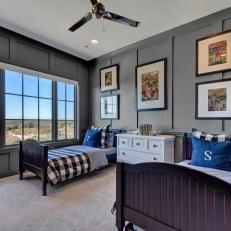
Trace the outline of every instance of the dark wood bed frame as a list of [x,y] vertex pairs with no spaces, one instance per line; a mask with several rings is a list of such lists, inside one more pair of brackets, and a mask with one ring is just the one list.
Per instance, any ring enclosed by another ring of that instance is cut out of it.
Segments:
[[[19,158],[19,179],[22,180],[23,178],[23,174],[26,170],[31,172],[35,174],[37,176],[42,179],[42,195],[45,196],[47,195],[47,182],[48,184],[47,178],[48,156],[48,146],[44,145],[41,144],[34,140],[29,139],[24,141],[20,141]],[[117,129],[110,129],[110,132],[112,132],[116,134],[125,132],[125,130]],[[112,162],[116,161],[116,157],[110,158],[109,156],[108,161]],[[115,143],[116,145],[116,140]]]
[[19,160],[19,179],[23,181],[23,172],[27,170],[33,173],[37,176],[42,179],[42,194],[43,196],[47,195],[47,177],[48,157],[48,146],[44,146],[40,144],[36,141],[29,139],[30,140],[20,141]]
[[[147,231],[231,231],[231,185],[217,178],[198,171],[181,166],[164,163],[145,163],[133,165],[122,163],[117,163],[116,196],[116,225],[119,231],[123,230],[126,220]],[[190,134],[186,134],[184,138],[184,155],[185,159],[191,159],[192,146]]]

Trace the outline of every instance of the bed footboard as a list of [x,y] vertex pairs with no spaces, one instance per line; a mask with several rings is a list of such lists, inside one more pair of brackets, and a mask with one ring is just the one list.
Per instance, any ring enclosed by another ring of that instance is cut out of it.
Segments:
[[212,231],[229,231],[231,226],[231,185],[215,177],[210,176],[201,172],[184,167],[165,163],[145,163],[136,165],[132,165],[123,163],[117,163],[117,177],[116,200],[117,211],[116,216],[116,224],[119,231],[123,230],[125,221],[129,221],[147,231]]
[[33,140],[26,140],[20,142],[19,159],[19,179],[22,180],[23,178],[23,173],[26,169],[27,170],[35,174],[42,179],[42,194],[44,197],[47,193],[47,176],[48,156],[48,146],[44,146],[39,144],[37,141]]

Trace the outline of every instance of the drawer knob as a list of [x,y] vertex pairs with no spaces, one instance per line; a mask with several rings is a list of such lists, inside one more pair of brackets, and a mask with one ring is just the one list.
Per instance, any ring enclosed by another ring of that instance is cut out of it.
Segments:
[[122,144],[125,144],[125,141],[122,141]]
[[154,144],[153,146],[154,148],[158,147],[158,145]]
[[157,160],[157,158],[155,157],[153,157],[153,160]]
[[137,146],[141,145],[139,144],[141,143],[136,143]]
[[122,155],[125,155],[124,151],[123,153],[122,151]]

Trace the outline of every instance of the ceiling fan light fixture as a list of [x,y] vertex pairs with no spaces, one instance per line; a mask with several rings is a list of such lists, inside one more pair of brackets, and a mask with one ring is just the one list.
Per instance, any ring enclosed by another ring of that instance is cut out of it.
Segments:
[[98,40],[94,39],[92,39],[91,42],[93,44],[98,44],[100,42]]
[[[92,4],[93,8],[92,8],[91,12],[89,12],[83,17],[73,25],[69,28],[69,31],[73,32],[75,31],[88,22],[92,19],[92,16],[94,16],[98,19],[102,18],[119,23],[134,27],[138,27],[140,24],[140,22],[124,17],[113,13],[105,10],[106,9],[104,5],[97,0],[90,0]],[[97,44],[99,42],[92,42],[93,44]]]

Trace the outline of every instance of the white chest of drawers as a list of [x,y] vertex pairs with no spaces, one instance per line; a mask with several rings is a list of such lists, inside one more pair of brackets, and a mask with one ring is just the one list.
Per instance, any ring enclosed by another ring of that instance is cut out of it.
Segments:
[[117,137],[117,162],[124,162],[134,164],[146,162],[161,162],[174,163],[174,143],[175,137],[169,135],[147,136],[134,135],[126,134],[118,134]]

